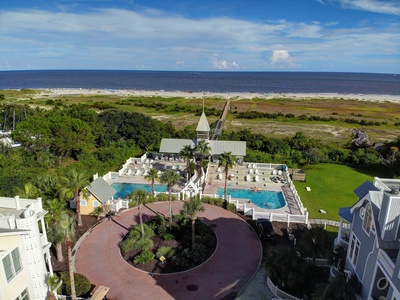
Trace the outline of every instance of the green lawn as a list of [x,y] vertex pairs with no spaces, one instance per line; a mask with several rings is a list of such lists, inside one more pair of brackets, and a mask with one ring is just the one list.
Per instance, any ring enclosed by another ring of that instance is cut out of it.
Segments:
[[[340,207],[352,206],[358,200],[353,191],[366,180],[373,181],[373,176],[358,171],[347,166],[332,164],[318,164],[305,168],[306,174],[306,182],[302,182],[294,181],[295,186],[303,204],[309,212],[309,218],[317,218],[335,220],[339,220],[338,211]],[[326,214],[318,213],[319,208],[325,210]],[[305,187],[310,187],[312,191],[307,191]],[[375,176],[379,176],[377,173]]]

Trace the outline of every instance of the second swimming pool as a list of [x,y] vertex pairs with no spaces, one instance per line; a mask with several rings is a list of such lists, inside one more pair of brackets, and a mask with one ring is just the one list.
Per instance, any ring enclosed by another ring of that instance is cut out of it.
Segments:
[[[284,207],[286,203],[282,192],[268,191],[258,190],[254,191],[253,189],[227,189],[227,195],[229,195],[236,200],[237,198],[250,200],[253,204],[261,208],[268,209],[276,209]],[[217,188],[217,195],[224,196],[224,188]]]
[[[120,198],[124,199],[125,198],[134,191],[138,189],[140,189],[145,190],[145,191],[150,193],[151,191],[151,185],[149,184],[145,184],[125,183],[113,183],[112,186],[117,192],[114,196],[114,199]],[[156,184],[158,185],[154,185],[155,191],[158,192],[165,192],[169,189],[164,185],[160,185]]]

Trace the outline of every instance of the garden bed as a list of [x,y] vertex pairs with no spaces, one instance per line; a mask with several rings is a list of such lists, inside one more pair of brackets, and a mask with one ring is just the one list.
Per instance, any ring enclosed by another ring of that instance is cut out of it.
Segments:
[[[208,260],[216,250],[217,241],[216,236],[211,227],[203,223],[199,220],[196,220],[196,243],[194,248],[192,248],[191,233],[191,222],[177,216],[173,220],[172,226],[169,228],[162,217],[156,218],[145,224],[146,237],[150,228],[155,234],[149,237],[152,245],[148,250],[155,257],[144,263],[139,257],[140,262],[135,261],[138,257],[144,253],[148,249],[140,249],[132,244],[132,249],[128,250],[121,250],[122,256],[130,265],[141,270],[151,273],[163,274],[180,272],[188,270],[197,266]],[[130,236],[140,235],[140,223],[133,226],[128,234],[126,235],[121,243],[121,249],[124,249],[122,245]],[[165,260],[160,260],[160,255],[164,256]],[[132,231],[136,231],[136,233],[131,234]]]

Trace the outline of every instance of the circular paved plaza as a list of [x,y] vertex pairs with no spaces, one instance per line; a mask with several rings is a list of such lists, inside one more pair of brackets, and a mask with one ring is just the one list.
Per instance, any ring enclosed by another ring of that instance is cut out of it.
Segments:
[[[150,274],[138,270],[126,263],[120,255],[119,242],[127,232],[131,225],[138,223],[138,212],[137,208],[125,211],[112,219],[103,222],[94,228],[81,243],[75,257],[76,271],[88,277],[94,286],[104,285],[110,287],[107,297],[113,300],[155,299],[159,300],[172,299],[235,299],[240,292],[257,271],[261,260],[262,252],[261,243],[253,230],[241,218],[226,210],[213,205],[204,204],[205,211],[198,216],[206,224],[213,225],[218,241],[216,252],[206,263],[194,269],[182,273],[163,275]],[[148,205],[142,209],[144,218],[160,214],[168,217],[169,202],[163,202]],[[178,213],[182,208],[183,202],[174,201],[173,206],[173,212]]]

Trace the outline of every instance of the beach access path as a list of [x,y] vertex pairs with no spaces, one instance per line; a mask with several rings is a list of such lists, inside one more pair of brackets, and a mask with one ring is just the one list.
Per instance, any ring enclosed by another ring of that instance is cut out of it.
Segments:
[[[185,272],[167,275],[150,274],[139,270],[126,263],[120,254],[119,243],[131,225],[138,223],[138,212],[137,208],[126,210],[111,220],[107,220],[99,224],[80,242],[75,258],[76,271],[88,277],[93,285],[97,286],[104,285],[110,287],[107,297],[114,300],[151,299],[235,299],[253,277],[259,268],[262,257],[262,246],[256,234],[249,225],[238,216],[218,206],[204,204],[205,212],[199,214],[199,218],[205,223],[212,226],[219,242],[216,251],[208,261],[196,268]],[[161,202],[147,205],[143,207],[144,219],[158,214],[168,216],[168,202]],[[183,208],[183,202],[173,201],[173,212],[177,213]]]

